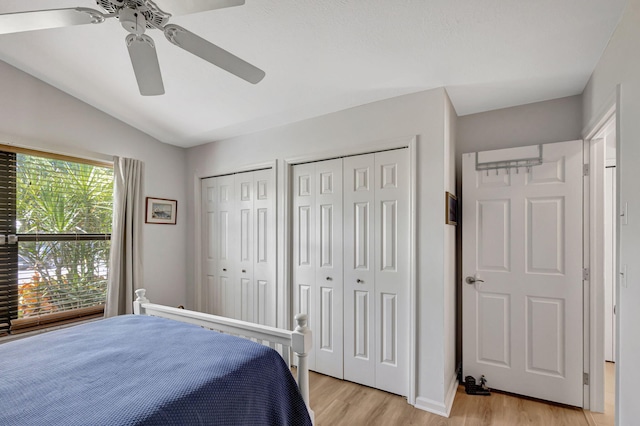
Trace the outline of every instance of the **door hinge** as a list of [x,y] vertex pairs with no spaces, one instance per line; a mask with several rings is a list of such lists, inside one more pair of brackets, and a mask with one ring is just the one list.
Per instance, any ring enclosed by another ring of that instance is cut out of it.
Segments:
[[584,164],[583,167],[583,176],[589,176],[589,173],[590,169],[589,164]]
[[589,373],[584,372],[583,375],[583,385],[589,385]]
[[589,268],[583,268],[583,280],[585,281],[589,281],[590,279],[590,273]]

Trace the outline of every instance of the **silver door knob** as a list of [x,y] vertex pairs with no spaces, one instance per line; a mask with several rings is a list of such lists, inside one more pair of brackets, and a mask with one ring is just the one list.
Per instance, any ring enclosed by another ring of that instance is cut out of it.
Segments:
[[474,284],[477,282],[484,282],[484,280],[478,279],[476,277],[472,276],[467,276],[465,280],[467,284]]

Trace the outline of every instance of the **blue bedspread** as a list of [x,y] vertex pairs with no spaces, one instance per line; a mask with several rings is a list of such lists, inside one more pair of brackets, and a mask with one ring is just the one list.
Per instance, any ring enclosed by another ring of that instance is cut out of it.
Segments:
[[217,333],[195,326],[161,318],[127,315],[85,324],[0,345],[0,425],[63,425],[67,426],[86,425],[311,425],[309,417],[292,375],[277,352],[269,348],[247,340]]

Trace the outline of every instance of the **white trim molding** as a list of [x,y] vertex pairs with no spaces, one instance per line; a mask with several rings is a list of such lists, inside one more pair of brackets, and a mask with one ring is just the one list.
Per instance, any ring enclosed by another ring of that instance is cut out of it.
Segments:
[[594,125],[584,130],[585,137],[585,154],[589,156],[589,175],[586,179],[585,204],[585,267],[589,267],[590,277],[585,287],[584,324],[585,341],[584,354],[584,372],[588,373],[589,384],[584,386],[584,400],[583,407],[591,412],[603,412],[605,407],[604,370],[604,254],[604,169],[606,165],[605,142],[602,138],[603,131],[615,120],[616,130],[616,137],[619,141],[619,118],[616,112],[619,110],[620,86],[618,86],[614,97],[608,101],[601,115],[594,117]]
[[456,374],[454,374],[450,382],[444,403],[426,398],[422,397],[417,397],[414,407],[419,409],[448,418],[450,414],[453,404],[459,383]]

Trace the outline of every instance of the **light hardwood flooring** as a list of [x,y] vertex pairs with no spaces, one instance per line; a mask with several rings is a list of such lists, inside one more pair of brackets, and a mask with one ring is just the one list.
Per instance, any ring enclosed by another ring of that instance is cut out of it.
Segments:
[[319,374],[310,372],[310,404],[315,413],[315,419],[318,426],[329,425],[333,426],[344,425],[354,426],[365,425],[383,425],[476,426],[492,425],[501,426],[535,425],[550,426],[584,426],[588,425],[584,412],[580,409],[557,405],[495,392],[488,396],[470,396],[465,393],[463,386],[459,386],[450,417],[446,418],[412,407],[402,397]]

